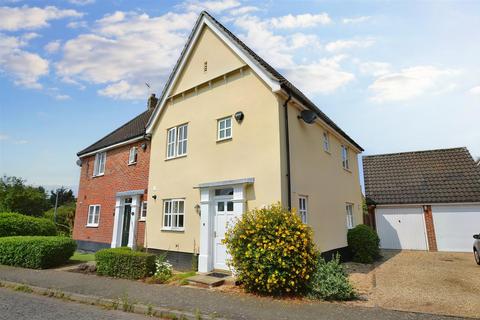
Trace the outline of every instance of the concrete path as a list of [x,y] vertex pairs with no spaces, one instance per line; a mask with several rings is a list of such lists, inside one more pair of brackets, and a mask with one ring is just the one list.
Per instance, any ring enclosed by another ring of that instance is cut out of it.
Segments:
[[89,320],[93,319],[100,320],[148,320],[153,318],[120,311],[108,310],[93,306],[74,303],[51,298],[13,291],[8,289],[0,288],[0,320],[17,320],[21,319],[38,320],[55,320],[59,319],[68,320]]
[[343,319],[347,320],[386,319],[392,320],[403,319],[461,319],[427,314],[401,312],[376,308],[352,307],[338,304],[322,302],[310,302],[286,301],[243,295],[237,295],[200,289],[162,285],[151,285],[129,280],[117,279],[52,270],[35,270],[0,266],[0,280],[22,283],[34,286],[59,290],[65,293],[73,293],[98,296],[113,299],[127,297],[130,301],[194,313],[198,310],[204,315],[214,315],[218,317],[229,319],[262,319],[267,320],[296,319]]

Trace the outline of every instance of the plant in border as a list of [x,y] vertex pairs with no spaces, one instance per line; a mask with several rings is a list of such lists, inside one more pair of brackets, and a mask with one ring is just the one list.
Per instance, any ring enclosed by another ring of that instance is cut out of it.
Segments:
[[167,261],[167,257],[166,254],[161,254],[156,257],[155,263],[156,269],[155,273],[153,277],[156,283],[163,283],[170,279],[172,277],[173,273],[173,268],[171,264]]
[[353,254],[353,261],[363,263],[371,263],[380,257],[380,253],[379,246],[380,240],[376,231],[372,228],[363,224],[361,224],[349,230],[348,229],[347,237],[348,245]]
[[356,293],[353,287],[350,283],[347,275],[343,267],[340,262],[340,257],[337,253],[333,259],[327,262],[323,257],[319,257],[317,264],[317,268],[311,279],[308,296],[315,299],[332,300],[351,300],[356,298]]
[[295,211],[289,212],[278,203],[261,209],[255,209],[244,213],[234,226],[228,229],[224,241],[231,256],[229,263],[233,268],[238,279],[244,286],[246,291],[269,295],[289,295],[305,293],[310,278],[315,269],[317,252],[312,237],[312,231],[310,227],[303,223]]
[[3,212],[0,215],[0,237],[19,236],[53,236],[57,235],[57,229],[53,221],[43,218],[38,218],[17,213]]

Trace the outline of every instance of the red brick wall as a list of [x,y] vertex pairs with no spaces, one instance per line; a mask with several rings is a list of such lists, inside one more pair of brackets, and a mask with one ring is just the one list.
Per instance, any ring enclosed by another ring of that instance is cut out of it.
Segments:
[[424,210],[425,222],[426,226],[428,243],[429,247],[429,251],[437,251],[437,247],[436,238],[433,220],[432,211],[431,205],[426,205],[425,207],[424,205]]
[[[74,240],[80,240],[106,243],[110,244],[112,240],[116,195],[117,192],[142,189],[146,191],[142,197],[141,201],[148,200],[147,194],[150,153],[150,141],[142,140],[137,142],[107,151],[106,159],[105,172],[104,176],[93,177],[93,172],[95,156],[94,155],[82,158],[82,163],[75,220],[73,235]],[[98,227],[86,227],[88,214],[88,206],[95,204],[101,204],[101,209]],[[139,221],[137,225],[137,244],[142,246],[144,242],[145,222]],[[128,165],[129,151],[132,146],[136,146],[138,151],[137,163],[133,165]],[[147,144],[146,151],[140,147],[143,143]]]

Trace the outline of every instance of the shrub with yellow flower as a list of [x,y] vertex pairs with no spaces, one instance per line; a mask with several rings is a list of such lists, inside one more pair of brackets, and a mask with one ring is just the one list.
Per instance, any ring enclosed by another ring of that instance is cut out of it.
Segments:
[[233,268],[238,279],[244,286],[247,291],[261,294],[274,295],[289,295],[305,293],[310,278],[315,270],[317,253],[313,240],[311,228],[302,222],[298,215],[285,209],[279,203],[265,208],[248,211],[227,232],[224,240],[231,257],[230,264]]

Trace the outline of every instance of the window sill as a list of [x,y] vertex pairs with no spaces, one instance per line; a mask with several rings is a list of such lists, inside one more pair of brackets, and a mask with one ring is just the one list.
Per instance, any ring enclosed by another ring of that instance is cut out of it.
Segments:
[[90,228],[98,228],[99,225],[98,224],[96,225],[87,225],[89,224],[85,225],[85,227]]
[[92,178],[95,178],[104,176],[104,173],[101,173],[103,174],[93,175]]
[[162,231],[171,232],[184,232],[185,230],[185,228],[162,228],[161,231],[164,232]]
[[329,150],[325,150],[323,151],[329,155],[331,155],[331,152]]
[[343,170],[349,173],[353,173],[352,172],[351,170],[347,168],[343,168]]
[[231,137],[228,138],[218,139],[217,138],[216,143],[220,143],[230,141],[234,139]]
[[128,166],[136,165],[138,163],[136,162],[131,162],[133,163],[128,163]]
[[139,218],[139,220],[137,221],[141,222],[145,222],[146,220],[146,218]]
[[187,154],[183,155],[182,155],[169,158],[165,158],[165,161],[168,161],[176,159],[183,158],[187,157]]

